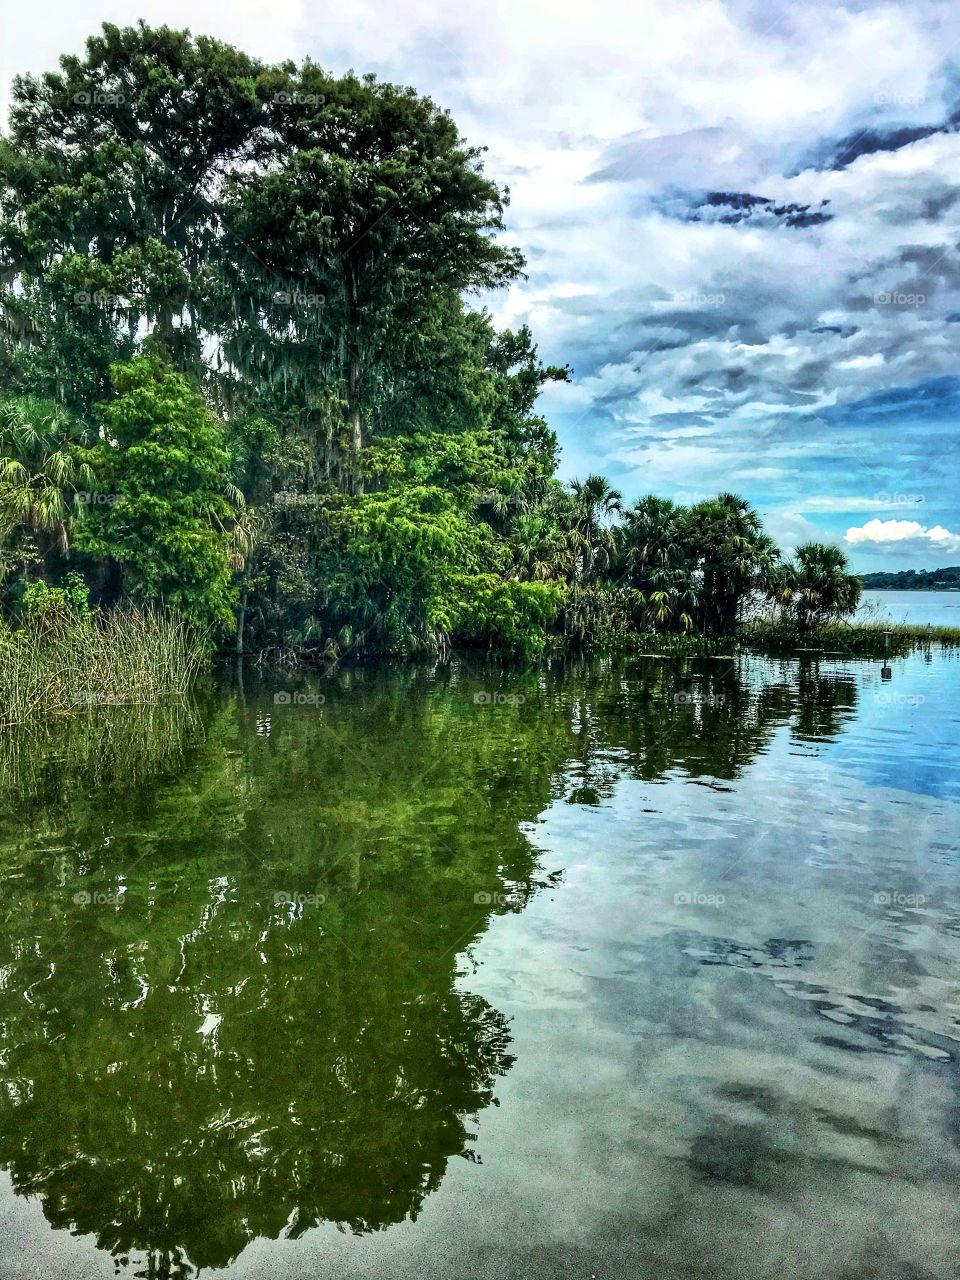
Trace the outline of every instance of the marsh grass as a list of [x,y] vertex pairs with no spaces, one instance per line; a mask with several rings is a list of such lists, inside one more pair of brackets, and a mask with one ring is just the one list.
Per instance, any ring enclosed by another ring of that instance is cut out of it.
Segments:
[[734,637],[710,637],[687,633],[639,633],[631,637],[631,652],[639,656],[708,657],[729,656],[739,648],[770,655],[810,652],[839,657],[868,658],[899,656],[934,645],[960,646],[960,628],[875,622],[855,623],[836,622],[805,631],[783,620],[755,619],[743,624]]
[[746,623],[739,633],[740,643],[751,649],[766,653],[785,653],[809,650],[849,657],[865,657],[902,656],[911,651],[933,645],[960,646],[960,628],[927,625],[895,624],[878,622],[856,623],[835,622],[807,632],[779,621],[758,621]]
[[14,630],[0,626],[0,729],[25,724],[38,718],[72,716],[96,706],[148,705],[185,698],[207,655],[206,638],[174,614],[151,608],[136,608],[83,617],[68,610],[52,610]]

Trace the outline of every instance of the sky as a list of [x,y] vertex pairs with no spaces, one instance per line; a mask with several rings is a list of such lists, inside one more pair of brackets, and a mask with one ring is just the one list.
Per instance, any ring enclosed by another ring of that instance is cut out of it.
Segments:
[[0,10],[0,84],[5,95],[14,73],[50,69],[104,21],[164,23],[218,36],[265,60],[308,56],[333,73],[354,70],[416,87],[450,111],[468,141],[486,146],[486,172],[511,189],[506,236],[527,258],[526,278],[484,300],[499,324],[532,326],[544,362],[572,365],[573,380],[547,388],[540,407],[561,440],[565,479],[599,470],[631,500],[649,491],[690,502],[729,489],[750,498],[785,549],[815,537],[844,547],[857,571],[960,565],[960,6],[947,2],[837,3],[833,0],[593,0],[589,6],[567,0],[336,0],[43,0],[3,0]]

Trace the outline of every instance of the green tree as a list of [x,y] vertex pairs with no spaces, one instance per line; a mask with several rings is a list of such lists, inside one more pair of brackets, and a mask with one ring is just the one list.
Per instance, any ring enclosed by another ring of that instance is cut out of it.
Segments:
[[[332,77],[313,64],[268,66],[216,41],[142,24],[127,29],[106,24],[80,57],[63,57],[57,72],[15,82],[9,139],[0,142],[1,371],[11,387],[40,393],[104,424],[105,438],[95,449],[102,492],[91,510],[82,548],[103,563],[100,595],[161,598],[198,619],[224,621],[229,597],[222,540],[241,592],[236,642],[329,644],[345,631],[385,648],[442,647],[456,633],[494,644],[498,617],[508,646],[542,614],[539,595],[513,586],[494,591],[489,580],[519,582],[547,571],[512,554],[511,531],[525,512],[555,521],[557,440],[534,408],[542,384],[568,370],[541,366],[529,329],[497,334],[487,313],[465,306],[464,294],[507,283],[522,270],[521,255],[498,240],[507,193],[484,173],[480,150],[465,143],[448,114],[413,90],[354,76]],[[235,521],[219,449],[228,444],[230,477],[247,496],[247,511]],[[189,466],[178,433],[201,427]],[[567,527],[549,535],[557,561]]]
[[[133,336],[144,329],[162,343],[180,366],[196,369],[203,363],[202,341],[210,323],[210,264],[221,250],[225,232],[219,212],[219,193],[229,168],[251,161],[263,123],[260,63],[217,41],[164,27],[153,29],[141,23],[131,29],[105,24],[101,34],[88,39],[84,57],[62,56],[59,72],[14,80],[9,139],[0,144],[0,255],[14,279],[4,298],[8,318],[15,322],[22,341],[46,347],[47,374],[55,364],[65,391],[75,390],[68,361],[78,356],[81,369],[95,362],[95,376],[83,380],[84,393],[101,397],[109,392],[108,363],[129,354]],[[81,338],[89,339],[90,351],[83,359]]]
[[514,522],[510,539],[510,555],[513,570],[518,578],[534,581],[547,581],[562,577],[568,564],[569,539],[564,532],[548,514],[538,510],[531,513],[521,513]]
[[411,89],[378,83],[373,77],[333,79],[311,63],[276,71],[270,87],[270,145],[266,171],[238,169],[226,188],[225,217],[233,231],[230,254],[224,257],[224,348],[239,370],[304,395],[309,407],[322,387],[333,386],[338,394],[354,455],[368,442],[373,416],[395,377],[396,355],[409,349],[410,336],[436,319],[436,299],[504,284],[520,273],[520,253],[497,243],[506,196],[483,172],[478,149],[466,145],[449,115]]
[[749,599],[766,590],[770,575],[779,560],[779,554],[774,541],[764,532],[761,518],[744,498],[730,493],[722,493],[715,498],[690,507],[685,523],[685,538],[689,557],[694,564],[699,587],[699,618],[703,631],[713,635],[732,635]]
[[624,513],[624,521],[619,531],[620,555],[626,578],[646,599],[645,623],[657,629],[678,627],[688,631],[692,626],[698,603],[698,587],[695,574],[695,562],[687,536],[688,510],[667,498],[647,494]]
[[41,574],[48,575],[48,561],[54,552],[65,554],[69,550],[77,500],[93,487],[93,474],[85,458],[85,447],[89,442],[87,431],[58,404],[31,396],[0,402],[0,539],[10,545],[19,539],[23,544],[23,560]]
[[119,563],[127,590],[136,599],[165,602],[191,620],[205,626],[224,627],[231,625],[235,591],[231,583],[231,536],[237,513],[237,496],[229,480],[229,458],[223,428],[186,377],[170,369],[158,357],[142,356],[111,370],[117,397],[100,410],[104,439],[96,454],[100,486],[83,539],[84,550]]
[[572,481],[572,529],[575,536],[575,578],[588,583],[611,567],[615,555],[616,541],[611,525],[612,518],[622,512],[622,494],[610,486],[604,477],[592,473],[582,481]]
[[854,612],[859,604],[862,592],[862,580],[850,573],[848,557],[840,548],[826,544],[811,542],[797,547],[792,561],[785,566],[782,577],[776,582],[775,595],[787,614],[795,619],[802,631],[814,630],[826,622],[840,619]]
[[651,494],[640,499],[624,512],[624,519],[621,528],[621,543],[625,565],[635,585],[641,588],[648,580],[654,570],[669,568],[685,555],[684,523],[687,512],[668,498],[662,498]]

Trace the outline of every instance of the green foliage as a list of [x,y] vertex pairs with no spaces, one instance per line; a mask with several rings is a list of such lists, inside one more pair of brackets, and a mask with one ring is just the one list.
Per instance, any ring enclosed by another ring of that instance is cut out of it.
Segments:
[[566,594],[565,585],[553,582],[525,582],[502,579],[490,573],[461,577],[455,588],[455,597],[459,615],[455,630],[455,639],[465,644],[475,644],[503,652],[511,652],[527,659],[538,657],[546,650],[550,630],[562,607]]
[[24,380],[44,382],[47,391],[86,411],[110,393],[109,364],[131,357],[137,333],[145,327],[184,368],[201,362],[203,334],[213,322],[210,265],[224,230],[217,216],[218,193],[228,168],[251,158],[263,128],[262,65],[218,41],[167,28],[151,29],[141,23],[133,29],[105,24],[101,34],[88,40],[85,57],[63,56],[59,72],[14,81],[9,140],[0,146],[0,256],[15,267],[18,279],[2,298],[6,315],[21,336],[15,364]]
[[829,621],[836,621],[855,612],[862,596],[861,580],[849,572],[849,564],[845,553],[833,546],[817,543],[807,543],[796,548],[793,561],[780,567],[771,578],[769,593],[787,617],[803,631],[819,628]]
[[604,477],[594,474],[586,477],[584,481],[574,481],[571,486],[572,504],[570,519],[574,551],[574,573],[577,580],[585,584],[594,580],[612,568],[616,542],[610,520],[622,511],[622,494],[610,487]]
[[459,618],[454,593],[455,580],[465,567],[479,566],[484,533],[479,526],[464,519],[450,495],[436,487],[408,486],[395,491],[355,496],[327,508],[323,513],[324,535],[318,566],[325,588],[325,606],[335,630],[350,627],[362,647],[382,652],[444,651]]
[[60,587],[51,587],[41,578],[26,583],[21,596],[21,610],[27,624],[39,623],[48,618],[69,615],[82,619],[89,619],[91,615],[89,589],[83,577],[75,571],[69,571]]
[[334,76],[312,63],[269,65],[215,40],[142,24],[127,29],[106,24],[81,55],[61,58],[59,71],[14,82],[9,139],[0,140],[0,372],[9,394],[0,407],[0,572],[9,598],[27,590],[28,608],[39,609],[67,571],[81,572],[97,603],[160,602],[244,652],[303,650],[316,654],[444,653],[458,643],[531,656],[562,646],[624,648],[635,635],[728,637],[759,600],[771,599],[804,630],[844,616],[857,602],[851,577],[827,548],[802,548],[786,566],[749,503],[729,493],[687,508],[650,495],[625,512],[621,494],[600,474],[560,484],[557,439],[535,408],[543,385],[569,377],[568,367],[542,365],[529,328],[501,332],[466,296],[511,282],[523,269],[521,254],[501,241],[507,194],[484,172],[481,149],[466,144],[448,113],[414,90],[355,75]]
[[84,447],[89,441],[89,433],[57,403],[28,395],[0,402],[0,539],[19,552],[24,565],[42,571],[57,554],[69,551],[78,500],[85,498],[94,481]]
[[479,151],[464,144],[451,118],[413,90],[350,76],[335,80],[310,63],[299,70],[273,70],[265,117],[267,166],[235,170],[224,190],[223,216],[233,235],[220,258],[225,354],[242,373],[263,385],[279,386],[311,408],[329,385],[336,387],[348,431],[347,446],[354,455],[367,442],[375,414],[386,399],[396,399],[398,381],[410,382],[414,335],[426,334],[425,346],[435,345],[446,316],[458,317],[461,292],[500,285],[518,275],[521,257],[492,238],[502,227],[503,194],[482,172]]
[[570,588],[566,598],[562,622],[562,633],[570,643],[582,648],[595,647],[603,650],[620,649],[626,645],[629,635],[635,631],[642,617],[643,596],[633,588],[594,583],[585,585],[575,583]]
[[712,635],[729,635],[736,629],[747,603],[764,592],[771,572],[779,560],[779,553],[771,538],[764,533],[759,515],[738,495],[723,492],[715,499],[699,503],[690,509],[684,521],[684,536],[688,560],[699,588],[697,610],[701,630]]
[[65,576],[61,589],[68,605],[78,617],[90,617],[91,613],[89,588],[81,575],[74,570],[70,570]]
[[123,570],[127,587],[136,600],[167,603],[188,619],[204,627],[230,626],[235,590],[231,582],[229,532],[237,511],[229,499],[229,458],[222,426],[184,376],[169,369],[157,357],[143,356],[111,370],[117,397],[101,409],[104,438],[95,453],[95,466],[106,501],[91,504],[89,518],[83,532],[83,547],[89,553],[112,558]]

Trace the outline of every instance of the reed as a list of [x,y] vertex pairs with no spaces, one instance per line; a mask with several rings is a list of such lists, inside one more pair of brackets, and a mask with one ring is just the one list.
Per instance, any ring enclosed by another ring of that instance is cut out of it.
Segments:
[[909,624],[894,624],[878,622],[856,623],[835,622],[814,630],[804,631],[781,621],[756,620],[744,625],[739,634],[740,643],[753,650],[770,653],[782,653],[812,650],[839,656],[866,657],[901,656],[911,651],[935,645],[960,646],[960,628]]
[[109,705],[146,705],[185,698],[208,653],[207,638],[174,614],[144,606],[85,617],[68,610],[49,611],[14,630],[0,626],[0,728],[23,724],[44,716],[71,716],[94,707]]

